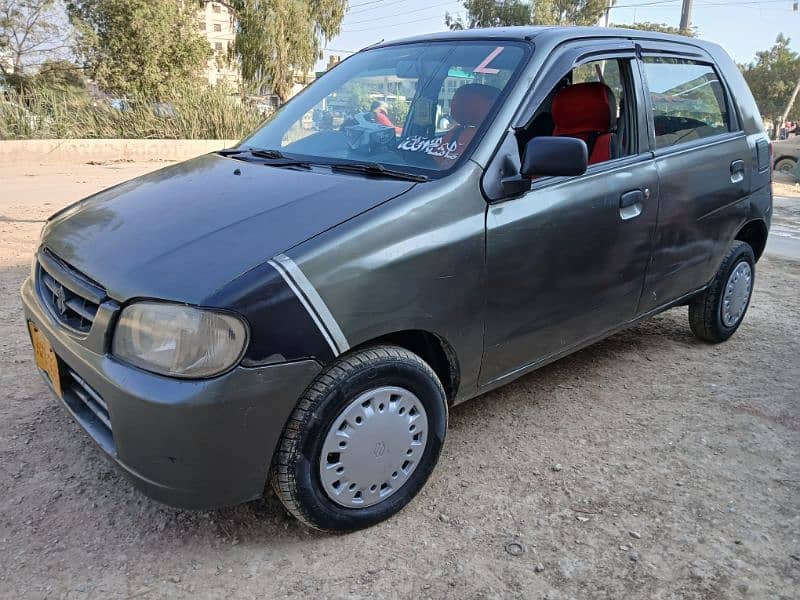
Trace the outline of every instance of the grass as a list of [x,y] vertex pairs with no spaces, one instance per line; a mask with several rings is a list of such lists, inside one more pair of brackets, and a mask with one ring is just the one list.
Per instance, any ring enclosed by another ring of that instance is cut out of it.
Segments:
[[126,98],[122,110],[113,107],[109,101],[93,100],[86,96],[53,89],[28,89],[20,93],[12,91],[0,96],[0,139],[92,138],[167,139],[240,139],[255,129],[265,118],[256,108],[244,103],[221,88],[207,87],[175,91],[169,99],[159,102],[146,98]]

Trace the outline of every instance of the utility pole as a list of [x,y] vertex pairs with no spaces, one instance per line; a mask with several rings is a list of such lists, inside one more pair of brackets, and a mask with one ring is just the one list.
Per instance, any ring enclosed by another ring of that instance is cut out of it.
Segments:
[[614,4],[616,0],[608,0],[606,8],[604,10],[600,20],[600,26],[605,27],[609,27],[610,19],[610,11]]
[[692,6],[693,0],[683,0],[680,24],[680,33],[688,33],[691,27],[691,18]]

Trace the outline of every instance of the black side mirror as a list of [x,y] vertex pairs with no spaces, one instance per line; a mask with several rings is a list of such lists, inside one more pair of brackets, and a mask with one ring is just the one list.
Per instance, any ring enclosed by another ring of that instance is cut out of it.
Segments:
[[588,151],[586,143],[582,139],[567,137],[536,137],[528,142],[524,151],[520,172],[523,177],[530,178],[534,176],[575,176],[583,174],[586,170],[588,165]]
[[551,137],[544,136],[534,138],[527,143],[524,150],[521,167],[518,174],[506,177],[501,180],[502,188],[507,197],[521,194],[529,190],[531,185],[531,178],[537,176],[575,176],[583,174],[588,166],[588,151],[586,143],[581,139],[566,137]]

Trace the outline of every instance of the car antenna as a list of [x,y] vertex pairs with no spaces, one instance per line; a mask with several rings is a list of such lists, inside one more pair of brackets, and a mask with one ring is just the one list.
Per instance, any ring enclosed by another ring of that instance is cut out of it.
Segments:
[[385,41],[385,38],[381,38],[379,41],[375,42],[364,47],[358,52],[372,48],[381,44]]

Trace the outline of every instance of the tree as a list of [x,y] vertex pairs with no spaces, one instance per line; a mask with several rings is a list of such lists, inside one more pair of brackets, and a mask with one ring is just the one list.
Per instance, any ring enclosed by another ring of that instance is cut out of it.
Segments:
[[533,24],[540,25],[595,25],[608,6],[607,0],[540,0],[532,2],[533,14]]
[[445,13],[445,24],[452,30],[505,26],[524,25],[531,25],[531,5],[520,0],[465,0],[463,5],[467,12],[466,23],[463,16],[454,16],[449,13]]
[[617,27],[640,30],[652,31],[664,33],[682,35],[690,37],[697,37],[697,28],[692,26],[687,32],[682,32],[679,27],[669,25],[664,23],[642,22],[636,22],[631,24],[613,24],[612,27]]
[[196,82],[212,52],[208,42],[198,31],[197,2],[189,0],[69,0],[68,11],[78,33],[78,52],[84,58],[88,72],[104,90],[121,95],[142,95],[156,99],[168,97],[171,90]]
[[800,56],[789,47],[790,39],[782,34],[779,34],[774,45],[770,49],[756,53],[756,60],[746,65],[740,65],[743,75],[749,86],[755,98],[762,116],[774,123],[776,135],[780,128],[782,117],[794,120],[798,118],[798,111],[794,109],[790,110],[783,116],[796,85],[800,79]]
[[65,92],[81,92],[85,91],[85,80],[81,69],[76,65],[70,61],[63,59],[56,60],[47,60],[43,62],[38,72],[33,79],[35,84],[44,87]]
[[321,44],[338,34],[347,8],[347,0],[230,0],[229,6],[234,12],[237,28],[233,59],[239,62],[243,80],[258,88],[267,85],[284,101],[290,97],[297,75],[303,76],[321,56]]
[[7,60],[0,60],[0,73],[7,75],[13,74],[21,77],[25,75],[25,71],[41,64],[45,57],[53,55],[68,48],[69,34],[62,3],[55,0],[0,0],[0,47]]
[[445,14],[445,24],[451,29],[455,29],[523,25],[592,25],[597,23],[607,6],[607,0],[531,0],[527,2],[520,0],[465,0],[463,5],[467,12],[466,17]]

